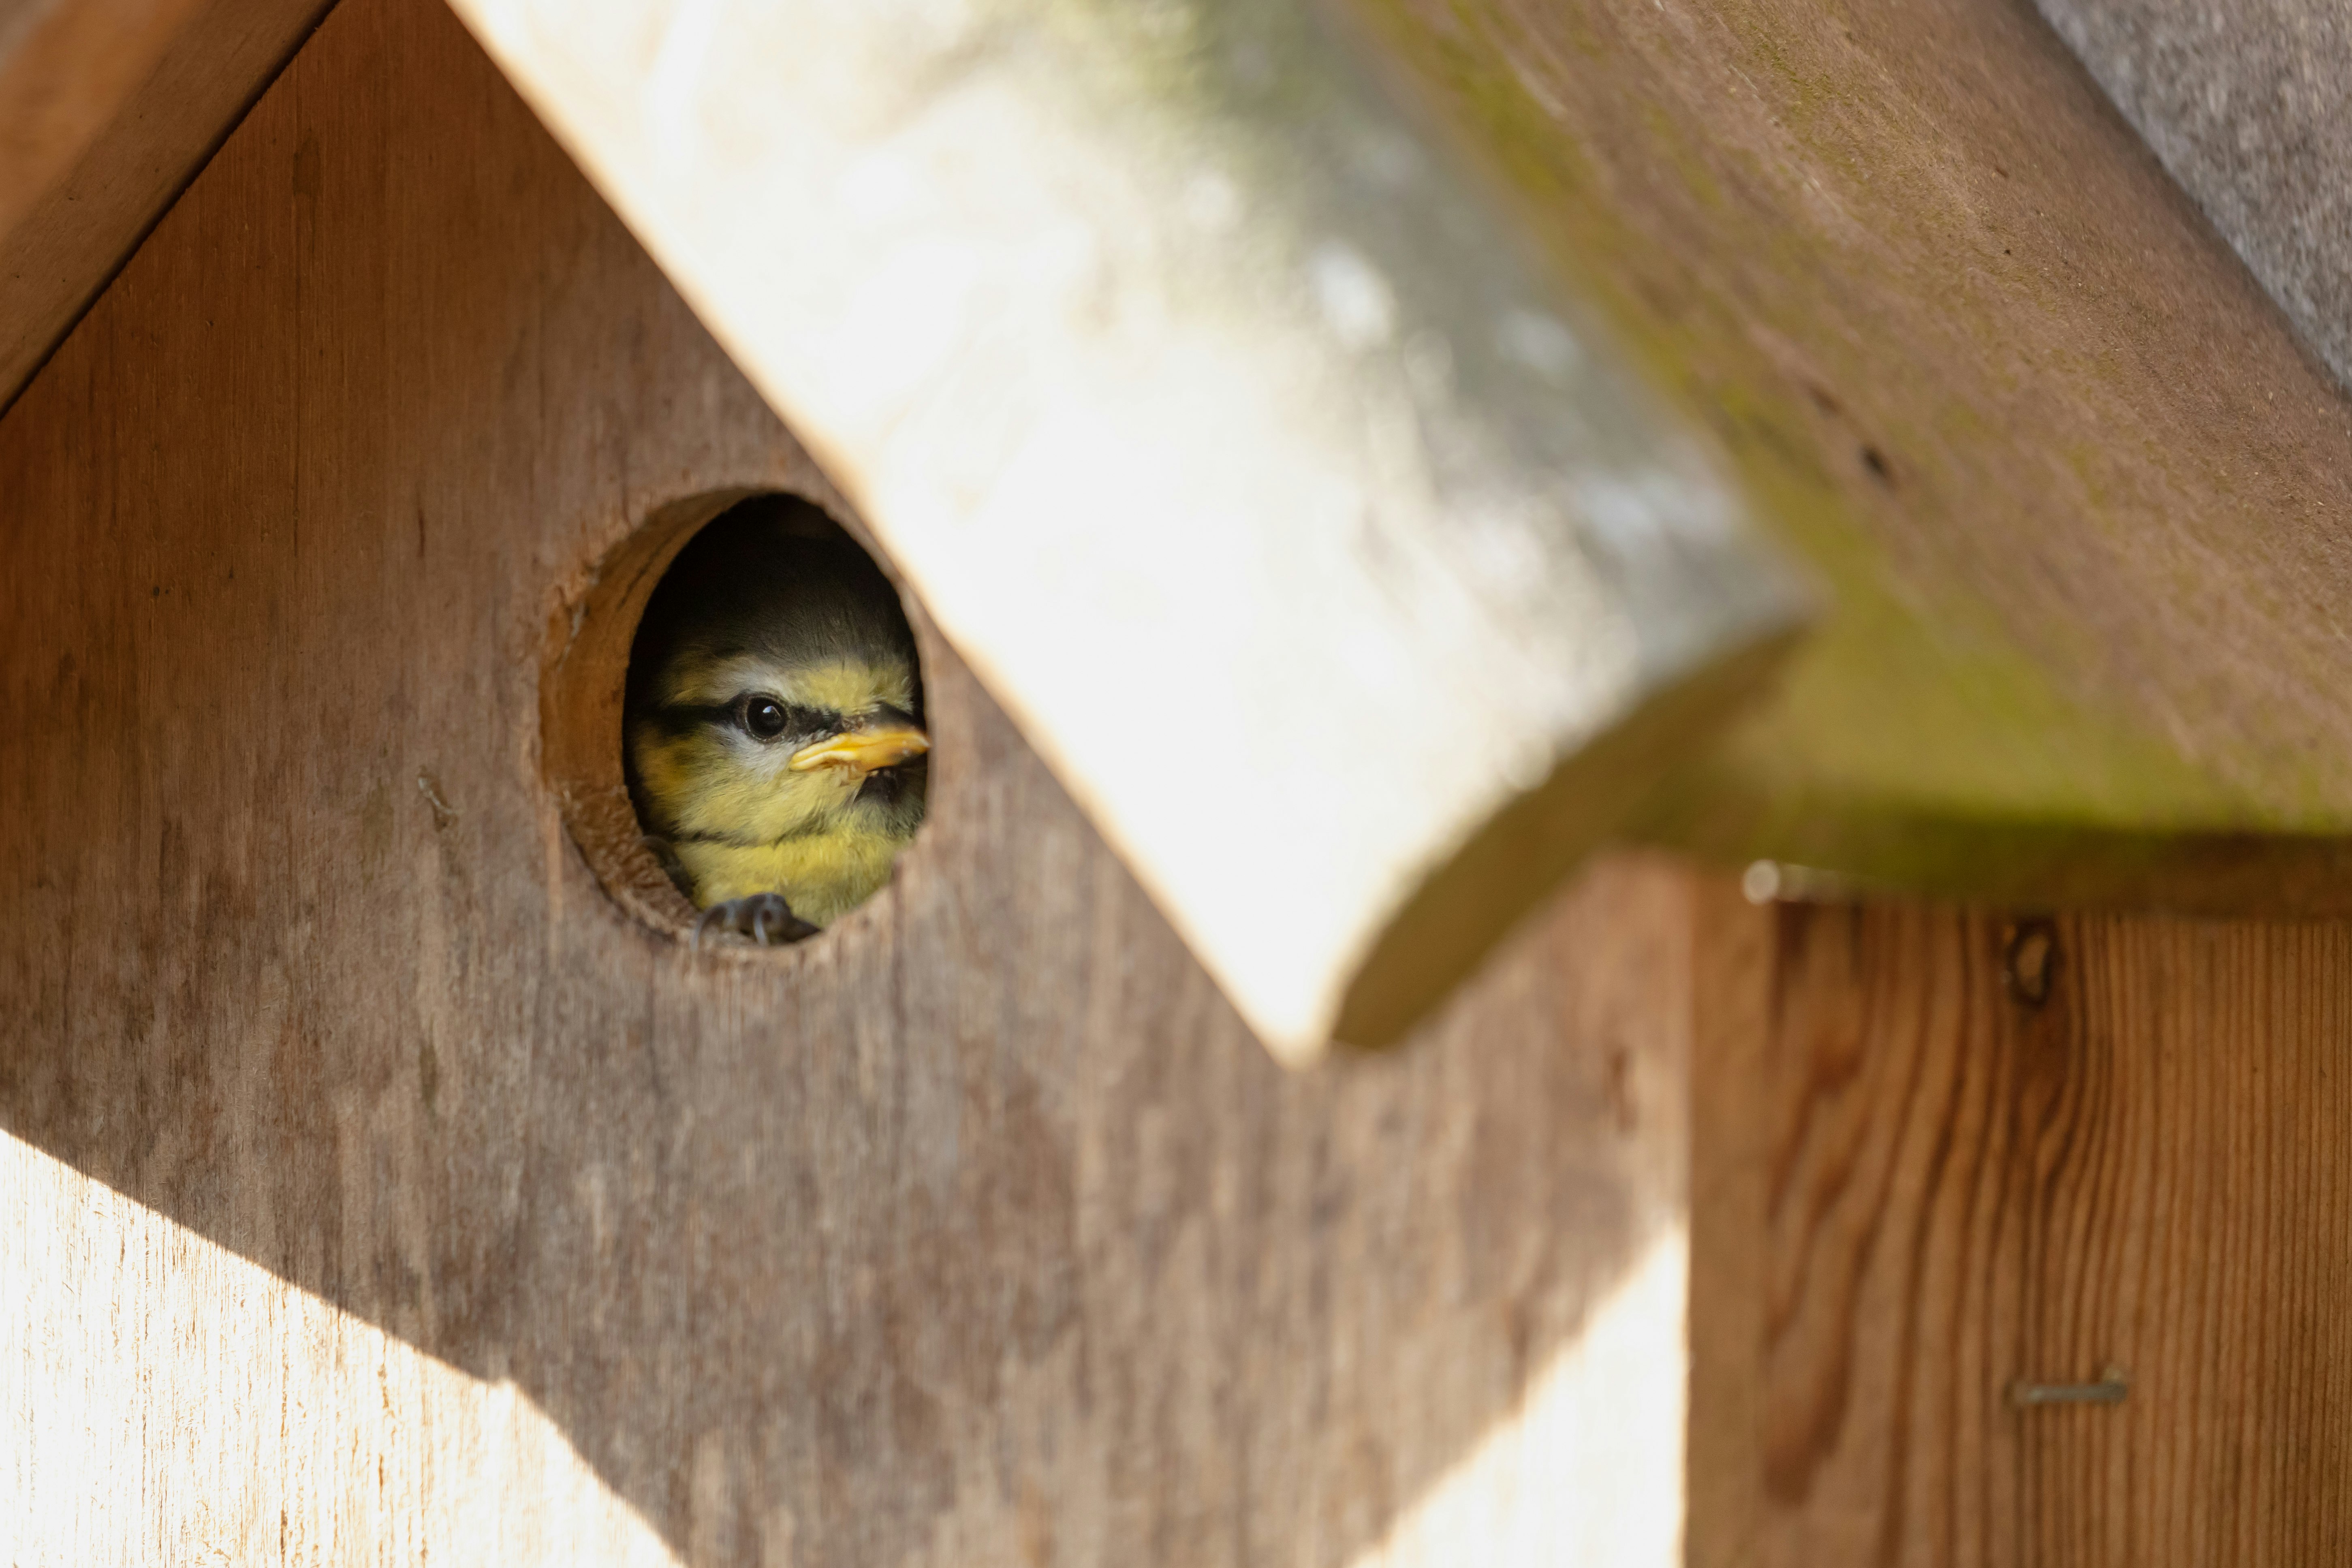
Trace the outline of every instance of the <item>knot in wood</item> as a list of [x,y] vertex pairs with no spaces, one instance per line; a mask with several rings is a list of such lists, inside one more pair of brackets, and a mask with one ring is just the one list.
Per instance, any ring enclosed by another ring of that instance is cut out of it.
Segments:
[[2059,959],[2057,935],[2053,923],[2044,918],[2018,921],[2011,927],[2004,951],[2004,978],[2010,995],[2029,1008],[2040,1008],[2050,999]]

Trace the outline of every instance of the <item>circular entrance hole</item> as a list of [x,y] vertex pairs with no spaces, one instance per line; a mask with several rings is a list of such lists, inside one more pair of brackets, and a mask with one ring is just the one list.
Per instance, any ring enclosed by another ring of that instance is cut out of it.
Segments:
[[728,491],[698,496],[659,510],[608,556],[552,626],[541,690],[544,769],[567,829],[605,892],[625,910],[666,935],[738,931],[775,942],[828,925],[881,889],[925,810],[929,773],[919,643],[895,586],[856,535],[812,500],[787,494]]

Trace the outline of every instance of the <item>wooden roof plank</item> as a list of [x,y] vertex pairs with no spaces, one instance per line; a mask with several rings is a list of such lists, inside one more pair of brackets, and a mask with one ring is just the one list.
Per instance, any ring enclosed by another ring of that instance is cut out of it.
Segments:
[[1809,609],[1797,575],[1747,524],[1694,427],[1664,411],[1510,223],[1304,0],[1213,0],[1154,14],[1029,0],[964,8],[899,0],[672,8],[652,0],[457,0],[463,16],[764,395],[824,462],[929,608],[1270,1045],[1288,1060],[1397,1038],[1764,678]]
[[0,20],[0,408],[5,407],[324,15],[330,0],[36,0]]
[[2021,900],[2264,908],[2338,904],[2352,776],[2352,407],[2283,315],[2040,17],[2000,0],[1895,0],[1864,17],[1830,0],[1727,0],[1727,4],[1366,0],[1387,52],[1512,176],[1529,216],[1662,385],[1718,434],[1759,516],[1829,578],[1838,605],[1780,688],[1656,804],[1649,834],[1728,858],[1787,858],[1864,880]]

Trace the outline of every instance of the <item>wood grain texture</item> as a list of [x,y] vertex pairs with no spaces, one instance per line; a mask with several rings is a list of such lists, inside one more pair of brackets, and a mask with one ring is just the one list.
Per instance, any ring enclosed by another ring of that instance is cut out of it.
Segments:
[[[563,830],[541,755],[540,678],[551,619],[639,520],[677,498],[734,485],[816,485],[803,456],[446,11],[425,0],[345,0],[0,423],[0,1131],[138,1205],[111,1218],[68,1182],[12,1197],[6,1221],[63,1211],[84,1240],[0,1318],[0,1348],[41,1388],[61,1344],[176,1356],[139,1415],[172,1441],[56,1450],[41,1490],[0,1500],[11,1521],[142,1498],[145,1522],[29,1545],[31,1560],[87,1562],[72,1542],[168,1559],[176,1524],[217,1500],[232,1561],[402,1562],[467,1519],[488,1415],[452,1411],[409,1361],[373,1388],[345,1363],[380,1330],[488,1397],[522,1397],[674,1553],[693,1563],[1349,1563],[1510,1413],[1637,1258],[1680,1239],[1685,1154],[1686,888],[1674,870],[1613,862],[1517,941],[1411,1050],[1300,1078],[1278,1070],[971,676],[929,632],[935,813],[890,889],[819,941],[783,954],[690,954],[604,895]],[[1493,1496],[1486,1516],[1580,1505],[1577,1478]],[[552,1520],[500,1561],[595,1561]],[[1680,1365],[1634,1369],[1653,1409],[1679,1410]],[[278,1468],[216,1492],[223,1453]],[[68,1468],[72,1452],[129,1455],[137,1472]]]
[[2339,608],[2352,596],[2352,413],[2325,369],[2031,6],[2008,0],[1363,0],[1388,42],[1465,133],[1500,162],[1538,223],[1658,379],[1720,435],[1753,501],[1829,578],[1840,605],[1768,710],[1759,709],[1654,825],[1660,837],[1738,859],[1763,854],[1916,888],[2026,900],[2128,896],[2273,913],[2285,889],[2344,913],[2341,837],[2352,821],[2352,648]]
[[[1913,907],[1744,909],[1726,895],[1704,912],[1696,1061],[1691,1560],[1696,1568],[1815,1563],[2158,1565],[2333,1563],[2352,1546],[2352,1168],[2341,1148],[2352,1110],[2352,930],[2342,927],[2098,917],[2057,921],[2050,992],[2038,1006],[2020,994],[2005,955],[2016,927],[1989,915]],[[2087,1384],[2112,1364],[2129,1373],[2129,1397],[2118,1406],[2014,1408],[2011,1383]]]
[[331,0],[27,0],[0,16],[0,411],[4,408],[331,4]]
[[0,1273],[14,1293],[0,1327],[0,1540],[13,1568],[129,1564],[575,1563],[668,1568],[677,1559],[655,1529],[599,1479],[546,1415],[510,1384],[487,1384],[317,1297],[15,1139],[0,1137]]

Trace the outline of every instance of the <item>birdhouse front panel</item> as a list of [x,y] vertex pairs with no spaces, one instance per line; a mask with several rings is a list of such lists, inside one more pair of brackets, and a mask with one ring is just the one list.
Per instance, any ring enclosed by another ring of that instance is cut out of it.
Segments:
[[454,19],[428,0],[344,0],[0,423],[8,566],[0,575],[0,1126],[9,1149],[0,1270],[17,1300],[0,1332],[0,1470],[36,1561],[945,1563],[1352,1561],[1444,1493],[1445,1477],[1530,1398],[1596,1436],[1592,1368],[1568,1352],[1600,1321],[1635,1348],[1643,1435],[1566,1482],[1509,1490],[1509,1529],[1636,1540],[1663,1563],[1679,1493],[1685,986],[1680,873],[1621,866],[1545,918],[1410,1051],[1301,1079],[1278,1068],[912,600],[930,744],[929,815],[880,892],[795,946],[686,937],[689,910],[665,880],[633,894],[589,784],[621,787],[626,650],[661,566],[631,549],[651,531],[672,555],[728,497],[785,493],[858,521]]

